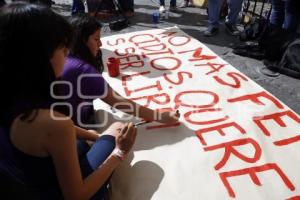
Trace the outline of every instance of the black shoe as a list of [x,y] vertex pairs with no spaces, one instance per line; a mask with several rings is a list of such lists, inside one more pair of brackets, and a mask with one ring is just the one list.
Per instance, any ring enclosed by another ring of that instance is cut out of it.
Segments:
[[225,22],[225,26],[227,30],[231,35],[236,36],[240,35],[240,30],[239,32],[238,28],[234,25],[229,24],[231,23]]
[[233,49],[244,49],[257,51],[261,50],[261,49],[260,45],[256,42],[243,42],[245,43],[241,43],[233,47]]
[[263,63],[266,67],[270,67],[277,66],[279,62],[280,61],[274,61],[266,59],[265,60],[264,58]]
[[208,27],[206,31],[204,32],[204,36],[209,37],[216,35],[219,30],[217,27]]
[[263,67],[259,68],[259,71],[260,73],[269,77],[277,77],[281,74],[278,72],[274,71],[270,68],[266,66],[261,66]]
[[263,51],[256,51],[244,49],[235,49],[234,48],[233,53],[241,56],[248,57],[256,59],[261,60],[265,58],[265,55]]
[[169,11],[174,12],[175,12],[179,11],[177,7],[178,6],[170,6],[169,9]]

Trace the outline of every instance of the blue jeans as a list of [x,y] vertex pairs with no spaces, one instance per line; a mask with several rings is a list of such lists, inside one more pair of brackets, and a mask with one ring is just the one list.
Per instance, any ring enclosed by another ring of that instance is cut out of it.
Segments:
[[[175,7],[176,5],[176,0],[170,0],[170,6]],[[165,6],[165,0],[160,0],[160,4],[161,6]]]
[[[91,147],[83,140],[77,140],[77,147],[78,155],[80,162],[80,166],[83,178],[84,177],[86,177],[98,168],[107,158],[111,153],[115,147],[115,137],[110,135],[103,135],[94,143],[92,147]],[[103,199],[107,192],[108,192],[107,187],[109,179],[106,182],[98,191],[93,197],[92,199],[95,200],[99,200]]]
[[272,0],[272,9],[270,18],[270,22],[271,24],[276,26],[281,27],[288,30],[295,31],[297,27],[297,25],[299,21],[299,15],[297,12],[299,12],[299,10],[297,11],[297,6],[294,5],[292,0],[285,0],[287,1],[279,0]]
[[81,13],[84,13],[85,12],[85,8],[83,3],[82,0],[73,0],[71,11],[71,14],[74,15]]
[[[209,17],[208,24],[209,22],[209,27],[218,27],[219,25],[219,17],[222,0],[209,0],[208,3],[208,10],[209,14],[208,19]],[[239,13],[241,11],[243,0],[229,0],[228,4],[229,10],[228,16],[226,18],[226,22],[227,22],[232,25],[236,25]]]

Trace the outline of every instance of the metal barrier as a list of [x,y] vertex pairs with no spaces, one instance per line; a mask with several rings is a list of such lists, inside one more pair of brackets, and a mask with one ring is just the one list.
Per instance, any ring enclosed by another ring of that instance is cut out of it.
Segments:
[[241,22],[244,24],[250,23],[251,22],[253,18],[258,19],[262,18],[269,19],[269,18],[271,11],[272,6],[271,5],[270,0],[245,0],[244,3],[242,10],[242,18]]

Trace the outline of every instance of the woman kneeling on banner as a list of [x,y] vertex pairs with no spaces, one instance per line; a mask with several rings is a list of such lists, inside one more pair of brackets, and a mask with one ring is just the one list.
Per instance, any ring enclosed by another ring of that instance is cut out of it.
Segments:
[[[101,75],[103,69],[103,65],[101,59],[101,52],[98,48],[102,45],[100,38],[101,24],[96,19],[86,15],[87,16],[77,16],[71,19],[71,24],[75,31],[75,41],[71,49],[70,54],[67,59],[64,70],[61,76],[62,80],[70,82],[73,87],[74,92],[68,102],[72,105],[73,111],[73,121],[77,124],[82,124],[78,122],[89,123],[94,112],[92,104],[93,99],[86,98],[78,94],[77,93],[79,87],[83,94],[87,96],[98,97],[108,104],[118,109],[124,110],[126,112],[142,118],[147,121],[151,121],[155,120],[162,123],[172,124],[177,122],[179,116],[179,112],[157,112],[145,107],[139,105],[130,100],[125,99],[119,95],[109,86]],[[77,109],[82,103],[86,103],[90,105],[81,107],[83,109]],[[65,94],[68,94],[68,91],[64,91]],[[82,78],[83,74],[85,78]]]

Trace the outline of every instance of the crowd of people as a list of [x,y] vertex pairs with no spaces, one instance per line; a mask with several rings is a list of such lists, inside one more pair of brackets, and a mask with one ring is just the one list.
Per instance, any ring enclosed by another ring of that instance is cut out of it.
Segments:
[[[54,97],[50,92],[52,84],[57,80],[61,80],[70,82],[75,92],[79,88],[88,96],[96,96],[112,106],[128,112],[128,107],[135,108],[128,113],[147,121],[156,121],[167,124],[175,124],[180,116],[177,111],[163,112],[155,111],[137,104],[118,95],[101,76],[103,69],[101,48],[101,23],[92,15],[77,14],[84,12],[81,0],[74,0],[72,9],[73,17],[68,21],[63,17],[44,6],[22,2],[16,2],[8,4],[1,0],[0,21],[0,72],[2,76],[0,80],[0,88],[3,98],[0,107],[0,141],[1,163],[0,168],[23,183],[34,187],[37,194],[42,199],[105,199],[108,192],[108,181],[115,168],[124,160],[132,148],[137,134],[137,130],[132,123],[114,122],[102,134],[92,130],[86,130],[82,124],[96,123],[92,103],[92,99],[84,98],[75,93],[66,101],[72,106],[73,114],[69,119],[69,112],[63,108],[52,108],[51,104],[63,101]],[[272,27],[282,28],[295,33],[299,23],[299,17],[293,0],[272,0],[273,8],[270,23]],[[238,15],[241,9],[243,0],[230,0],[228,16],[226,18],[225,26],[232,35],[236,36],[240,33],[236,27]],[[218,32],[219,20],[220,0],[209,0],[208,8],[209,14],[209,24],[204,36],[213,36]],[[119,1],[129,16],[133,16],[133,1]],[[58,95],[65,95],[69,94],[68,88],[62,86],[54,89]],[[163,13],[166,9],[164,0],[160,0],[159,10]],[[82,81],[79,87],[77,79],[83,75],[92,75]],[[176,10],[176,0],[170,0],[170,10]],[[186,0],[180,7],[192,6],[192,1]],[[77,109],[82,102],[88,102],[88,106]]]
[[[203,0],[203,5],[207,4],[208,22],[207,28],[204,32],[204,36],[211,37],[218,33],[219,30],[220,12],[224,12],[227,14],[224,25],[227,31],[234,36],[238,36],[241,31],[237,27],[238,20],[240,15],[243,4],[246,0]],[[71,14],[74,15],[80,14],[88,12],[92,16],[98,16],[104,13],[107,13],[103,16],[115,14],[116,10],[123,13],[127,17],[134,17],[134,0],[88,0],[84,1],[80,0],[72,0]],[[296,0],[270,0],[273,7],[270,19],[270,24],[289,30],[296,30],[299,22],[299,17],[297,11],[298,6],[295,6]],[[187,7],[194,7],[194,0],[185,0],[181,1],[181,5],[177,6],[177,0],[170,0],[167,4],[169,3],[168,10],[173,11],[178,11],[178,9],[183,9]],[[157,0],[159,12],[163,13],[167,11],[165,0]],[[41,3],[50,6],[55,2],[51,0],[28,0],[32,3]],[[5,0],[0,0],[0,6],[5,5]],[[226,11],[221,10],[223,9],[224,1],[226,5]]]

